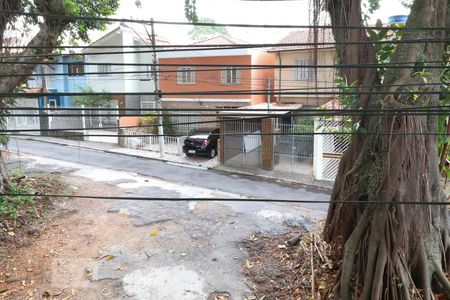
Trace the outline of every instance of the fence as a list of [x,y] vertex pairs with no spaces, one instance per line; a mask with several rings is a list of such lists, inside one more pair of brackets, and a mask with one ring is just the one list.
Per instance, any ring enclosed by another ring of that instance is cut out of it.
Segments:
[[338,134],[320,134],[321,133],[331,133],[335,131],[342,132],[345,128],[348,122],[336,120],[332,120],[316,119],[314,124],[315,132],[320,133],[314,135],[314,177],[318,180],[334,181],[337,174],[339,163],[343,153],[347,148],[350,142],[350,135]]
[[[213,128],[217,128],[219,127],[218,123],[211,121],[217,121],[216,117],[207,117],[199,116],[199,111],[184,111],[181,113],[185,116],[170,116],[170,120],[173,125],[173,127],[177,134],[184,136],[189,134],[192,130],[203,127]],[[209,123],[201,123],[206,121]]]
[[227,165],[231,165],[243,167],[259,168],[261,163],[261,143],[262,145],[261,136],[261,120],[249,120],[244,119],[235,121],[227,120],[224,124],[224,163]]
[[[272,131],[281,135],[274,135],[274,171],[287,172],[301,174],[312,175],[313,159],[314,150],[313,147],[313,143],[314,137],[310,134],[313,132],[314,128],[313,120],[309,118],[300,118],[294,121],[292,117],[286,122],[281,119],[274,123]],[[301,133],[305,133],[305,135],[301,135]]]
[[[124,128],[123,133],[127,137],[124,137],[124,146],[127,148],[147,150],[152,151],[159,152],[159,136],[150,134],[146,135],[147,133],[133,130],[125,129]],[[182,147],[185,137],[164,136],[165,149],[165,153],[169,154],[182,155]]]
[[[49,118],[49,128],[68,129],[87,128],[102,129],[105,127],[116,127],[118,123],[117,122],[118,116],[113,116],[118,114],[118,110],[112,110],[104,111],[93,108],[86,108],[79,114],[71,110],[60,110],[54,111],[50,110],[49,113],[51,116]],[[108,116],[98,116],[99,114],[103,115],[108,114]],[[66,116],[68,115],[74,115],[72,116]]]
[[[35,108],[29,108],[31,109],[26,109],[14,110],[10,111],[10,115],[8,116],[6,124],[6,128],[12,130],[21,130],[36,129],[40,129],[40,124],[39,111]],[[29,116],[14,116],[16,115],[31,115]]]

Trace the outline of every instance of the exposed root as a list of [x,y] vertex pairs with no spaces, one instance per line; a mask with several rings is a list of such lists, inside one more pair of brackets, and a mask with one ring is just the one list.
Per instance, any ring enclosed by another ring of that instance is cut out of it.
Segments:
[[340,285],[341,293],[346,298],[350,299],[350,284],[351,280],[352,270],[358,247],[365,232],[370,220],[368,210],[366,209],[357,226],[348,240],[345,247],[344,258],[343,258],[341,278]]
[[449,297],[450,299],[450,283],[448,279],[443,272],[440,264],[439,264],[435,261],[432,262],[434,273],[434,274],[436,277],[436,278],[441,285],[448,299]]

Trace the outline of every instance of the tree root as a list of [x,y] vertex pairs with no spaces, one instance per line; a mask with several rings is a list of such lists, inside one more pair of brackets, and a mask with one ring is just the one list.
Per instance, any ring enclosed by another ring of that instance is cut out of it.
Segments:
[[442,270],[441,266],[437,262],[433,260],[432,262],[434,274],[436,278],[441,285],[448,299],[449,297],[450,299],[450,283],[448,279]]

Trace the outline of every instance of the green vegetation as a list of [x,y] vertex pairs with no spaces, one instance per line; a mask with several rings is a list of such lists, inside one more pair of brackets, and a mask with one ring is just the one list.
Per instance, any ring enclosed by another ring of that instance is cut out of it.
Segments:
[[47,198],[38,195],[53,193],[51,194],[59,193],[65,190],[66,186],[56,174],[42,174],[38,173],[25,175],[18,171],[11,173],[8,181],[4,186],[4,193],[9,196],[0,195],[0,221],[3,219],[16,219],[28,215],[33,215],[44,205],[49,203]]
[[[139,125],[144,127],[142,127],[144,131],[149,133],[156,134],[158,130],[157,126],[150,126],[153,125],[157,125],[158,123],[158,117],[155,112],[150,112],[148,116],[142,117],[141,117],[139,121]],[[164,134],[172,136],[177,135],[177,132],[175,126],[173,125],[169,114],[163,114],[163,122]]]
[[94,89],[90,86],[86,86],[88,87],[82,88],[78,91],[81,93],[90,94],[88,95],[73,96],[73,104],[80,106],[84,105],[84,107],[89,108],[96,108],[104,105],[108,103],[111,99],[110,95],[106,95],[107,91],[103,90],[102,92],[106,94],[104,95],[94,95],[91,93],[95,93]]
[[[202,40],[207,38],[213,36],[217,35],[230,36],[230,35],[226,27],[222,26],[196,26],[191,30],[190,30],[188,34],[194,40]],[[208,18],[200,18],[199,22],[202,23],[215,23],[214,19]]]

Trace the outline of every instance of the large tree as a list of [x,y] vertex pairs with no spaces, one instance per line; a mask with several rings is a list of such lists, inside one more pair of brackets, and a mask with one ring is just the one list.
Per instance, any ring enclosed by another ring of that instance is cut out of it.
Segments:
[[[333,245],[340,264],[333,295],[337,299],[416,299],[420,290],[424,299],[433,299],[433,292],[444,293],[450,299],[450,284],[445,274],[450,266],[450,247],[447,206],[441,205],[402,205],[401,202],[439,202],[448,200],[440,181],[437,137],[426,133],[438,133],[438,115],[406,115],[370,116],[363,113],[361,117],[353,121],[359,122],[360,134],[354,135],[341,161],[332,194],[324,231],[324,238]],[[448,33],[444,30],[406,30],[410,27],[449,27],[450,0],[415,0],[411,7],[411,12],[400,40],[417,40],[417,43],[399,43],[390,62],[414,64],[411,68],[391,69],[386,70],[383,79],[375,68],[351,68],[342,70],[342,74],[350,83],[357,82],[360,86],[360,109],[386,110],[435,107],[439,105],[439,85],[422,86],[427,82],[438,83],[443,69],[426,67],[432,62],[443,61]],[[373,45],[368,43],[368,34],[366,29],[341,29],[349,26],[364,27],[360,0],[327,0],[325,6],[330,15],[337,47],[337,60],[343,64],[353,64],[378,63]],[[382,205],[371,205],[370,201],[388,201]],[[443,42],[420,42],[420,40],[435,39]],[[361,44],[341,44],[347,42],[363,41]]]
[[[331,197],[331,201],[324,229],[324,239],[332,244],[339,266],[334,287],[331,292],[333,299],[434,299],[433,293],[444,293],[450,300],[450,284],[446,275],[450,266],[450,244],[447,205],[406,205],[401,202],[445,202],[448,198],[442,186],[439,170],[438,137],[432,134],[438,132],[439,117],[435,114],[413,115],[372,115],[364,113],[369,109],[379,111],[394,109],[429,108],[439,106],[439,85],[427,84],[440,82],[442,72],[448,72],[448,52],[449,30],[416,30],[411,27],[450,28],[450,0],[413,0],[409,17],[400,39],[418,42],[414,43],[399,43],[393,50],[392,63],[409,63],[409,67],[398,69],[353,68],[341,69],[341,75],[350,84],[360,85],[358,107],[362,112],[360,117],[354,117],[352,121],[359,124],[359,133],[352,136],[351,142],[341,161]],[[361,7],[361,0],[313,0],[315,9],[325,7],[331,18],[336,45],[338,63],[343,65],[374,64],[382,62],[369,40]],[[196,20],[195,0],[186,0],[186,16],[192,20]],[[426,68],[433,65],[440,61],[442,68]],[[371,201],[387,201],[382,205],[369,204]],[[440,97],[448,98],[448,90]],[[419,41],[428,39],[438,40],[431,42]],[[379,0],[370,0],[371,4]]]
[[[0,0],[0,59],[3,63],[0,68],[0,93],[9,93],[15,91],[32,73],[37,64],[46,59],[45,55],[52,52],[68,37],[76,41],[89,41],[88,34],[89,30],[105,28],[107,22],[91,20],[76,20],[74,16],[83,16],[104,17],[113,14],[119,6],[119,0]],[[15,103],[10,99],[1,98],[0,103],[0,128],[5,129],[8,108]],[[6,175],[3,161],[0,161],[0,192]],[[20,46],[28,46],[22,50],[11,49],[5,46]],[[7,140],[2,134],[0,141],[5,147]],[[24,17],[16,12],[35,13]],[[22,76],[3,76],[4,75],[24,74]],[[36,64],[23,64],[35,61]],[[3,64],[10,60],[11,64]]]

